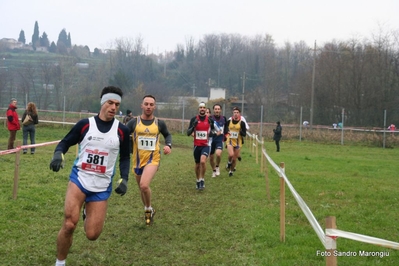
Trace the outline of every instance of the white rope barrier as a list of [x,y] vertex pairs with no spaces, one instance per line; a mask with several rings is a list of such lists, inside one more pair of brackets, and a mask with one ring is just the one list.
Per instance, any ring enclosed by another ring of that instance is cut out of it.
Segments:
[[262,145],[265,143],[263,141],[259,140],[258,135],[255,136],[257,141],[259,141],[257,142]]
[[2,155],[9,154],[17,152],[22,149],[29,149],[29,148],[45,146],[59,143],[61,141],[59,140],[56,141],[48,142],[37,144],[24,145],[16,147],[17,148],[6,150],[0,151],[0,155]]
[[44,120],[40,120],[40,123],[46,123],[61,124],[74,125],[77,123],[73,122],[64,122],[60,121],[62,122],[56,121]]
[[335,237],[341,237],[357,241],[376,245],[393,249],[399,250],[399,243],[382,239],[364,235],[344,231],[337,229],[326,229],[326,236],[337,238]]
[[0,155],[2,155],[14,153],[20,150],[20,149],[18,146],[17,148],[6,150],[0,151]]
[[[341,237],[357,241],[376,245],[380,246],[394,249],[399,250],[399,243],[387,240],[360,234],[349,232],[344,231],[336,229],[327,228],[324,233],[320,225],[315,218],[313,214],[305,202],[297,192],[288,179],[284,172],[271,158],[266,152],[266,150],[262,147],[262,152],[265,157],[278,174],[278,175],[284,179],[293,196],[302,210],[305,215],[325,248],[331,248],[327,242],[326,237],[334,238]],[[264,144],[254,135],[252,135],[248,132],[249,137],[255,136],[258,143]]]
[[283,177],[287,185],[298,204],[307,218],[320,240],[324,247],[326,246],[325,243],[325,235],[323,230],[315,218],[313,214],[305,202],[301,197],[296,191],[288,179],[285,174],[278,165],[274,163],[274,162],[266,152],[267,151],[263,148],[262,147],[262,151],[266,158],[276,171],[280,177]]

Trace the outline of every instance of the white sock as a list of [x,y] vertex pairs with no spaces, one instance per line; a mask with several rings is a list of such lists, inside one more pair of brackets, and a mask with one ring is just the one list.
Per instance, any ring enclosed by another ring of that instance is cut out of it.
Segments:
[[56,263],[55,266],[65,266],[65,260],[60,260],[56,259]]
[[145,211],[149,210],[153,210],[152,209],[151,205],[150,207],[145,207]]

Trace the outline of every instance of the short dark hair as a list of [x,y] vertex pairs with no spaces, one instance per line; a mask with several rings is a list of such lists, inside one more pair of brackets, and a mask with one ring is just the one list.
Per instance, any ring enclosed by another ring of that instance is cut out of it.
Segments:
[[221,110],[222,108],[223,107],[219,104],[218,103],[214,104],[212,109],[216,108],[215,107],[215,106],[219,106]]
[[104,87],[101,93],[100,99],[103,95],[109,93],[113,93],[118,94],[122,99],[123,94],[122,90],[118,87],[110,86],[106,86],[108,87]]
[[153,95],[147,94],[149,95],[145,95],[143,98],[143,100],[148,97],[154,99],[154,101],[156,101],[155,97]]
[[233,110],[234,112],[236,110],[240,112],[241,114],[241,110],[237,107],[234,107]]

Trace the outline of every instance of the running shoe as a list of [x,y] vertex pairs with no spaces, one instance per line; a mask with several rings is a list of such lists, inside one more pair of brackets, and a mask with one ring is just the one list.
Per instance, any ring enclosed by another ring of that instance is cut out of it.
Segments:
[[197,190],[200,189],[201,185],[200,181],[197,181],[196,184],[196,188]]
[[200,183],[200,190],[203,190],[205,188],[205,184],[204,180],[201,180]]
[[220,168],[218,167],[216,167],[216,176],[219,176],[220,174]]
[[231,170],[229,173],[229,177],[232,177],[233,176],[233,172]]
[[216,176],[216,171],[213,171],[212,173],[212,177],[215,178]]
[[145,213],[145,222],[147,226],[148,226],[152,224],[153,224],[153,220],[155,213],[155,209],[150,209],[152,210],[146,210]]
[[229,171],[230,171],[231,165],[231,163],[227,163],[226,166],[226,170]]

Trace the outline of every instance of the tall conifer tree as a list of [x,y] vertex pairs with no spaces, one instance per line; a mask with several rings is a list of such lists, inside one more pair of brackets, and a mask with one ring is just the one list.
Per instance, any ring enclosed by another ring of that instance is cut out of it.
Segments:
[[20,42],[24,44],[26,43],[25,34],[23,30],[21,30],[19,35],[18,42]]
[[40,45],[39,40],[39,28],[38,23],[36,20],[34,27],[34,32],[32,36],[32,46],[35,50],[36,48],[36,47]]

